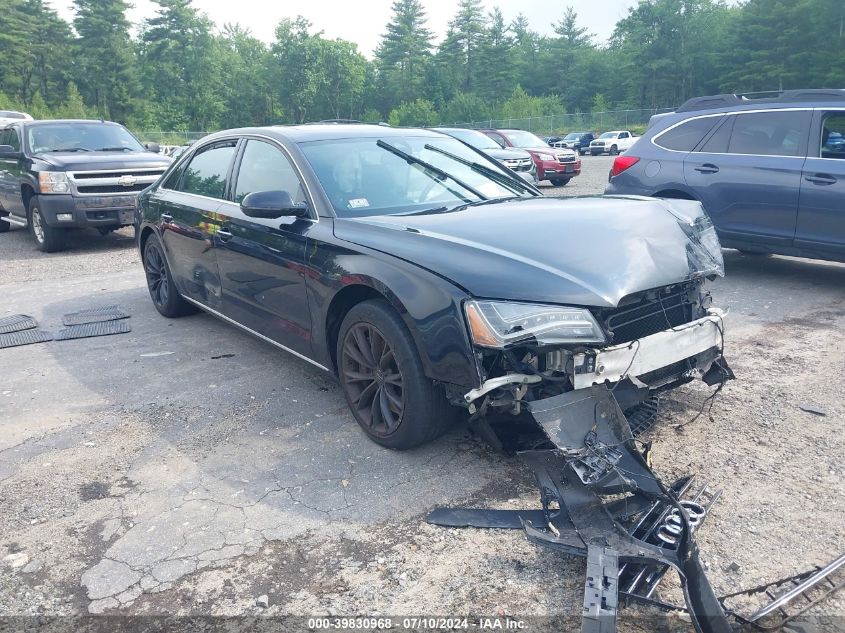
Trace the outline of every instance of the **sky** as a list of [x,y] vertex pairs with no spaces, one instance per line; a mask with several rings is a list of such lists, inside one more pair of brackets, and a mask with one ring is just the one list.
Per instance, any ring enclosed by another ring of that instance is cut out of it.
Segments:
[[[194,0],[194,6],[204,12],[221,28],[227,22],[238,23],[250,29],[255,36],[268,43],[274,39],[274,28],[281,19],[301,15],[311,22],[316,31],[322,30],[327,38],[341,38],[357,43],[360,51],[370,58],[379,41],[391,14],[392,0],[321,0],[315,1],[289,0]],[[552,23],[559,21],[568,6],[572,6],[578,15],[580,23],[596,36],[597,43],[603,43],[609,38],[616,22],[627,14],[627,8],[636,5],[635,0],[505,0],[484,0],[484,6],[488,11],[498,5],[508,22],[521,11],[527,17],[532,29],[542,34],[552,34]],[[439,39],[445,34],[447,24],[453,17],[457,4],[454,0],[422,0],[429,19],[429,27]],[[134,7],[129,13],[130,20],[135,24],[155,15],[156,5],[149,0],[132,0]],[[53,0],[49,3],[68,21],[73,17],[72,0]]]

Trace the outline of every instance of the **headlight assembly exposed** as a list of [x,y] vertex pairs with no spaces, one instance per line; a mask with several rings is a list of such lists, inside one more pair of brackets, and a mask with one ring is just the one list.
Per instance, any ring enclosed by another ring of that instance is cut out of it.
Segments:
[[490,301],[467,301],[464,307],[472,339],[477,346],[492,348],[504,348],[520,342],[531,341],[543,345],[553,345],[583,343],[604,343],[606,339],[601,329],[592,314],[587,309],[570,307]]
[[67,193],[71,190],[66,172],[39,172],[39,186],[41,194],[62,194]]

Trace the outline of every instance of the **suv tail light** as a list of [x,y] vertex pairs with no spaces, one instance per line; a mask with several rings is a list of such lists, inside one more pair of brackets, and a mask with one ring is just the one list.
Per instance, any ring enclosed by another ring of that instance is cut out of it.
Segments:
[[638,157],[625,155],[618,155],[615,159],[611,169],[610,176],[612,178],[620,174],[634,165],[640,160]]

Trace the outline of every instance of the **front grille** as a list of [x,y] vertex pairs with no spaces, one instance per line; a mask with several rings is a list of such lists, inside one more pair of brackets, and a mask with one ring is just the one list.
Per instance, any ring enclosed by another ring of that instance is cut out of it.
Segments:
[[633,302],[611,310],[604,314],[604,322],[608,332],[612,333],[611,343],[622,343],[645,337],[693,321],[693,304],[690,298],[690,288],[684,285],[675,285],[644,293]]
[[111,194],[115,195],[136,193],[141,191],[155,182],[166,169],[163,167],[153,167],[121,170],[73,172],[69,176],[78,195],[96,195]]
[[557,158],[559,163],[564,164],[572,164],[576,162],[576,157],[574,156],[559,155]]
[[94,186],[83,186],[77,185],[77,191],[82,194],[104,194],[125,193],[140,192],[150,185],[145,183],[133,185],[128,187],[124,186],[119,187],[110,185]]

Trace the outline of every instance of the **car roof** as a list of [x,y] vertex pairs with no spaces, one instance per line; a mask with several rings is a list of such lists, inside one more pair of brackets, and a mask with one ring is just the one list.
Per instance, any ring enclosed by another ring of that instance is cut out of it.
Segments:
[[96,119],[46,119],[42,120],[21,120],[21,123],[23,123],[29,127],[34,127],[52,124],[66,124],[70,123],[77,124],[83,123],[84,124],[90,124],[94,123],[118,126],[121,125],[115,122]]
[[675,113],[699,112],[703,111],[726,112],[753,109],[773,109],[804,106],[819,106],[823,107],[834,106],[842,107],[845,102],[845,89],[805,89],[776,92],[732,94],[725,94],[696,97],[688,100],[676,109]]
[[316,123],[310,124],[239,128],[226,130],[204,137],[203,141],[225,136],[253,134],[274,137],[280,140],[298,143],[313,141],[379,137],[383,138],[417,136],[435,138],[442,138],[442,133],[421,128],[409,128],[367,124],[352,124],[338,123],[324,124]]

